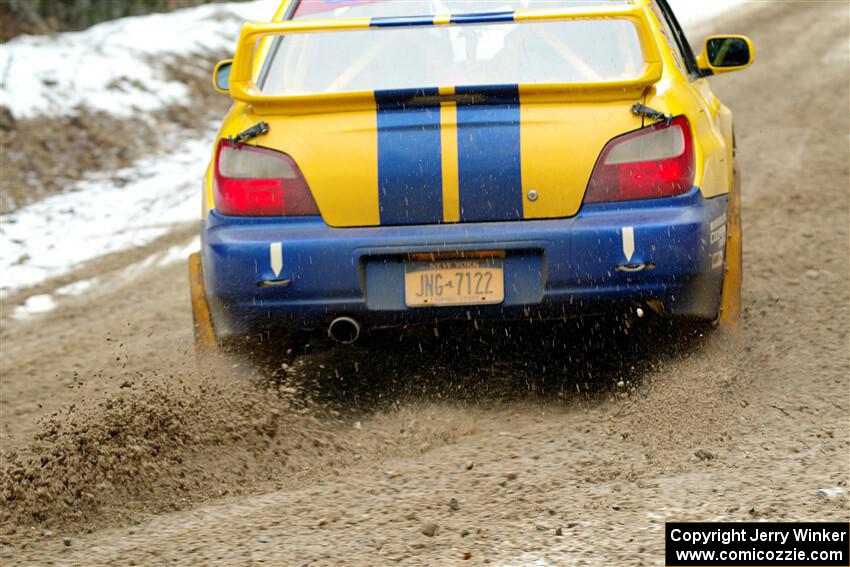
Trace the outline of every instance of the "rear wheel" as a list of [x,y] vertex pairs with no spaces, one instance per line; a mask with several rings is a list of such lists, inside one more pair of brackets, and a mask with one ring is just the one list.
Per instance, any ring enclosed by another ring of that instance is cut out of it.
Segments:
[[194,332],[194,341],[196,354],[200,356],[220,352],[220,345],[215,334],[210,310],[206,295],[200,253],[196,252],[190,255],[188,261],[190,289]]
[[736,160],[733,167],[734,175],[733,190],[730,194],[728,204],[728,215],[725,271],[724,275],[718,325],[722,330],[735,338],[740,338],[742,331],[742,287],[743,273],[742,250],[741,197],[741,177],[739,165]]
[[206,293],[200,253],[192,253],[188,260],[189,276],[194,334],[194,343],[196,356],[201,359],[213,354],[220,354],[242,361],[247,360],[262,366],[279,367],[281,361],[291,362],[295,357],[302,353],[307,343],[299,335],[281,331],[260,333],[250,336],[221,337],[216,334]]

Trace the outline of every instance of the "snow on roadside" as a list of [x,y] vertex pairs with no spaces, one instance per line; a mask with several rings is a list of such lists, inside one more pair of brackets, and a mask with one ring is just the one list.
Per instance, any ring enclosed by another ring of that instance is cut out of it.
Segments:
[[157,62],[166,62],[169,57],[232,52],[244,20],[270,20],[278,4],[278,0],[257,0],[246,3],[216,3],[167,13],[124,18],[101,23],[83,31],[37,36],[20,36],[0,46],[0,105],[8,107],[15,119],[39,116],[73,115],[78,106],[122,116],[134,116],[186,101],[190,93],[185,84],[166,78]]
[[12,313],[12,317],[16,319],[23,319],[35,315],[48,312],[52,310],[57,306],[51,295],[47,294],[40,294],[28,297],[24,304],[17,306]]
[[200,247],[200,235],[191,240],[188,244],[173,246],[167,249],[158,260],[157,265],[160,266],[165,266],[179,262],[185,262],[191,253],[199,251]]
[[65,297],[82,295],[87,291],[95,286],[98,282],[98,278],[95,277],[76,281],[61,287],[55,290],[54,294],[60,296]]
[[134,286],[137,278],[154,267],[166,267],[173,264],[185,262],[190,254],[199,250],[200,246],[200,237],[196,236],[184,244],[172,246],[164,250],[157,251],[134,263],[95,277],[78,280],[63,286],[50,293],[34,295],[27,298],[22,304],[15,306],[11,313],[12,318],[18,320],[29,319],[33,317],[53,310],[70,298],[83,295],[95,289],[102,284],[108,288],[113,290],[120,286]]
[[5,294],[67,272],[82,263],[102,255],[144,245],[168,233],[174,224],[200,218],[200,185],[209,155],[214,130],[211,126],[209,137],[188,140],[175,144],[167,155],[156,155],[143,158],[130,167],[108,175],[102,174],[75,184],[69,192],[53,196],[0,218],[0,292]]

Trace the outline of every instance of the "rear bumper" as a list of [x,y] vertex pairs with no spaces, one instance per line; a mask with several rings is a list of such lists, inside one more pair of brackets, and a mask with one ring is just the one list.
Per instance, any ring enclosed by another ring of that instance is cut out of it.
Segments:
[[[658,301],[669,315],[710,319],[717,314],[723,272],[726,196],[705,200],[697,188],[680,197],[627,203],[584,206],[574,218],[548,220],[334,229],[318,218],[239,218],[222,216],[213,211],[205,222],[202,243],[205,283],[218,335],[243,335],[274,327],[309,329],[325,326],[340,314],[355,317],[368,326],[392,326],[452,319],[483,319],[558,318],[617,310],[638,303]],[[479,251],[504,249],[505,297],[503,304],[486,306],[407,308],[404,299],[404,260],[409,253]],[[273,268],[273,243],[280,243],[282,265],[277,275]],[[640,272],[621,271],[624,265],[648,265]],[[289,284],[262,288],[262,282],[289,280]],[[634,235],[632,259],[627,259],[630,232]]]

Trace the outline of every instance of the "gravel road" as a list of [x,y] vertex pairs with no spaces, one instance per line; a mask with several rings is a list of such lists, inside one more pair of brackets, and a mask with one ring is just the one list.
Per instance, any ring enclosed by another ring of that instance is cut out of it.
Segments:
[[711,79],[715,90],[734,111],[744,184],[745,337],[740,344],[654,322],[624,332],[616,325],[520,326],[372,336],[353,348],[316,347],[287,366],[272,369],[266,353],[251,367],[232,358],[197,370],[193,359],[185,265],[134,268],[150,254],[187,240],[194,228],[185,227],[147,249],[110,257],[75,274],[102,282],[93,292],[63,302],[60,309],[29,321],[3,318],[0,481],[6,501],[0,512],[2,564],[111,565],[661,565],[665,520],[850,520],[850,145],[850,11],[845,1],[755,2],[736,17],[714,22],[711,30],[748,33],[758,49],[757,65],[745,72]]

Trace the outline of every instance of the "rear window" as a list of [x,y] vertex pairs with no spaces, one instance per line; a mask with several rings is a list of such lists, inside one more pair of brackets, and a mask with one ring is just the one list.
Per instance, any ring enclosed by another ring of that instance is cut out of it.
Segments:
[[[281,39],[273,50],[260,87],[268,95],[296,95],[447,86],[472,86],[494,84],[575,83],[618,81],[637,78],[643,74],[645,65],[636,28],[629,20],[599,19],[594,20],[475,24],[459,26],[396,27],[340,32],[322,32],[294,35]],[[339,18],[384,17],[502,11],[530,8],[562,8],[566,6],[609,5],[617,2],[567,2],[560,0],[469,1],[433,0],[335,2],[331,0],[301,1],[294,13],[294,19],[329,17]]]
[[387,17],[443,14],[447,13],[458,14],[480,12],[506,11],[524,9],[560,9],[574,7],[601,6],[620,6],[632,4],[631,0],[301,0],[297,5],[292,15],[292,19],[346,18],[365,17]]

